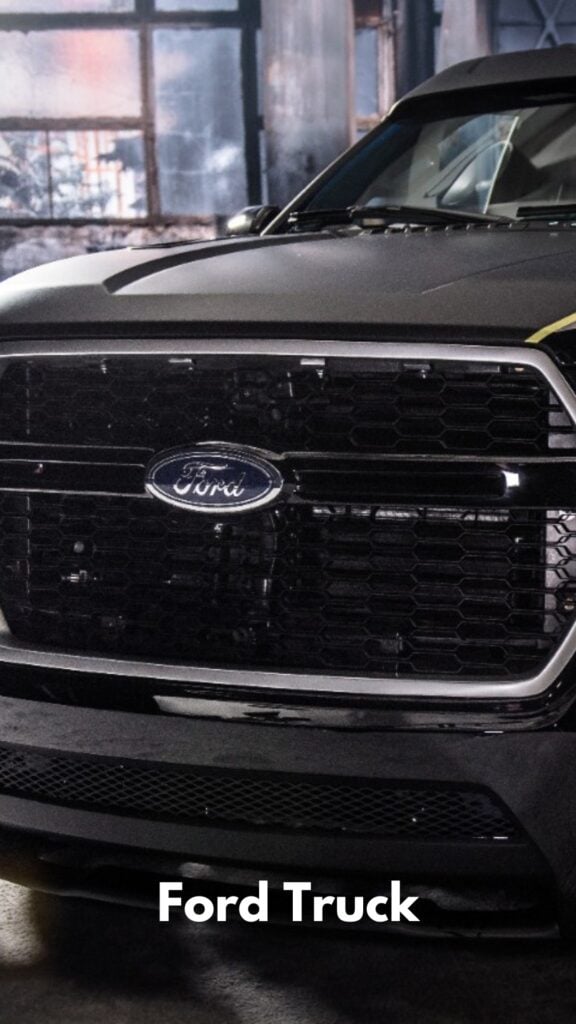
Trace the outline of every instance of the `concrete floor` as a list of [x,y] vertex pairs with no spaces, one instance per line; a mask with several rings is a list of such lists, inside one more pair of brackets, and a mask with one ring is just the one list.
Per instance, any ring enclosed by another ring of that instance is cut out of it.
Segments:
[[159,925],[152,913],[136,909],[69,901],[32,894],[16,886],[0,882],[0,1021],[4,1024],[198,1024],[314,1024],[479,1024],[561,1024],[576,1021],[576,952],[557,943],[473,944],[390,939],[356,934],[314,933],[293,928],[220,926],[181,924]]

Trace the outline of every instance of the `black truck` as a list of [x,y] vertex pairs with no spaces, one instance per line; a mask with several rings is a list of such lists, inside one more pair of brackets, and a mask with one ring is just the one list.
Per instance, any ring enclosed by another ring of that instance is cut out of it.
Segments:
[[20,274],[0,287],[0,874],[39,888],[112,899],[145,899],[158,878],[186,878],[196,885],[251,885],[257,878],[315,878],[319,891],[376,891],[383,879],[398,878],[422,900],[431,926],[458,928],[462,910],[475,929],[575,927],[576,901],[576,47],[473,60],[446,70],[402,99],[382,124],[343,155],[284,209],[250,208],[231,219],[228,238],[106,252],[62,261]]

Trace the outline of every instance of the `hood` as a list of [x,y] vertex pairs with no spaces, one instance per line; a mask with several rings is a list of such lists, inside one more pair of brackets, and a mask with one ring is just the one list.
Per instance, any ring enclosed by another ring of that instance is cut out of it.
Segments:
[[380,325],[406,327],[443,327],[531,333],[546,324],[576,313],[576,231],[570,227],[553,229],[525,225],[509,229],[501,227],[398,232],[337,237],[327,234],[269,236],[246,240],[223,240],[163,248],[113,251],[61,261],[20,274],[0,285],[0,322],[6,330],[11,325],[158,323],[221,324]]

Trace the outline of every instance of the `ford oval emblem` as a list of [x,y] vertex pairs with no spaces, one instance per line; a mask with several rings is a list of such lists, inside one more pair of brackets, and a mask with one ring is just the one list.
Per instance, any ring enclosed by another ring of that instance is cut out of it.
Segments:
[[165,502],[199,512],[218,514],[253,510],[268,505],[278,497],[284,485],[281,473],[256,450],[216,444],[203,444],[186,449],[177,449],[161,453],[148,466],[145,483],[146,491]]

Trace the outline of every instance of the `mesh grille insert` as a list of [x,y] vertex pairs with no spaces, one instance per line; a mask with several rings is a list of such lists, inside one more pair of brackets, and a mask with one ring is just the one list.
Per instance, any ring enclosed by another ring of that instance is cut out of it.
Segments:
[[0,499],[0,599],[10,626],[17,638],[87,652],[135,655],[202,664],[343,671],[392,676],[512,677],[536,670],[548,659],[574,619],[574,578],[576,562],[576,513],[547,513],[540,510],[421,510],[294,506],[220,522],[150,500],[10,494]]
[[280,453],[288,451],[542,455],[575,446],[576,433],[542,375],[533,368],[474,363],[369,361],[329,359],[321,370],[301,364],[300,360],[275,357],[227,357],[167,358],[131,356],[73,360],[37,359],[10,364],[0,381],[0,440],[103,445],[149,446],[158,451],[166,447],[215,440],[261,447]]
[[17,748],[0,747],[0,792],[67,806],[180,822],[215,824],[239,824],[251,827],[307,832],[340,833],[345,832],[399,839],[444,840],[456,842],[514,840],[520,837],[519,827],[504,807],[487,790],[432,783],[382,783],[377,781],[336,778],[310,780],[292,776],[283,777],[266,774],[221,772],[206,773],[200,770],[144,765],[22,751]]

